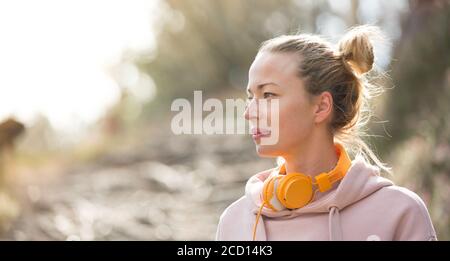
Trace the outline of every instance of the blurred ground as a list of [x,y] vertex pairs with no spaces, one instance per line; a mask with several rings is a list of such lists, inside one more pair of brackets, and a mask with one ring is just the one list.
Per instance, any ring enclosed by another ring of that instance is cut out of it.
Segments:
[[257,158],[251,139],[243,135],[229,136],[206,136],[194,135],[174,136],[161,131],[158,136],[143,140],[142,144],[131,150],[118,150],[102,156],[92,163],[66,169],[58,169],[63,175],[51,175],[52,169],[20,173],[27,182],[19,185],[18,191],[27,191],[20,196],[22,212],[0,239],[5,240],[205,240],[213,240],[219,216],[225,207],[244,193],[245,182],[249,176],[261,170],[271,167],[273,160]]

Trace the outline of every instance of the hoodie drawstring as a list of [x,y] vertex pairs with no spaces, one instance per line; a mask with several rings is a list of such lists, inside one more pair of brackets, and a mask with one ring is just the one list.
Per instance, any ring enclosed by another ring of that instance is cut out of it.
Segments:
[[[340,219],[340,215],[339,208],[336,206],[331,206],[329,209],[329,237],[330,241],[342,241],[343,236],[341,224]],[[256,232],[258,223],[261,216],[261,214],[262,210],[265,205],[265,203],[263,203],[260,207],[260,208],[256,216],[256,220],[254,224],[253,231],[253,235],[252,240],[255,241],[256,239]]]
[[329,233],[330,241],[341,241],[343,237],[342,233],[342,229],[341,225],[340,220],[339,208],[335,206],[331,206],[329,209]]
[[[336,206],[331,206],[329,209],[329,237],[330,241],[342,241],[343,237],[342,229],[340,219],[340,215],[339,208]],[[252,240],[255,241],[256,239],[256,232],[258,224],[259,218],[260,220],[262,210],[265,205],[265,203],[263,203],[260,207],[260,208],[256,216],[256,220],[254,224],[253,231],[253,235]]]

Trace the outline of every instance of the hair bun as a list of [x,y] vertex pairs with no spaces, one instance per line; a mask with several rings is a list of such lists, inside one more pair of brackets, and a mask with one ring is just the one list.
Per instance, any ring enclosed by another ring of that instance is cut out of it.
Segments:
[[365,25],[361,25],[353,28],[344,35],[338,44],[339,51],[344,61],[348,63],[354,72],[358,74],[363,74],[371,70],[373,66],[374,62],[374,57],[373,46],[371,40],[376,37],[377,38],[382,36],[381,32],[379,28],[375,26]]

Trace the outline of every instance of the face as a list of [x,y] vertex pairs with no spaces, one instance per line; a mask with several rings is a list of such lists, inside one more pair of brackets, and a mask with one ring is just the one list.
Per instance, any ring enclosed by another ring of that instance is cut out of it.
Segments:
[[[245,118],[249,121],[257,152],[260,156],[269,157],[285,156],[287,154],[294,153],[306,143],[317,127],[317,104],[312,96],[308,94],[305,88],[303,80],[297,74],[299,58],[291,53],[282,53],[262,52],[257,55],[249,70],[249,80],[247,88],[248,98],[248,104],[245,114]],[[273,136],[277,126],[270,126],[277,122],[274,118],[278,116],[278,138],[276,143],[269,145],[262,140]],[[270,106],[277,100],[279,106]]]

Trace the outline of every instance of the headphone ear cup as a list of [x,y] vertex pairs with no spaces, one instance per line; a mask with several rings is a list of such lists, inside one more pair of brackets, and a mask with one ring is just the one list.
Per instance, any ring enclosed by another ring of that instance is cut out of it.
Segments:
[[310,202],[313,195],[313,190],[311,178],[305,175],[297,173],[292,173],[287,175],[282,179],[278,185],[277,191],[277,195],[282,205],[289,209],[295,209],[300,208],[304,206]]
[[277,195],[279,194],[278,189],[278,185],[283,178],[285,176],[274,176],[269,178],[264,182],[264,184],[262,193],[263,199],[263,200],[267,206],[271,209],[275,211],[279,211],[284,209],[286,208],[279,199]]

